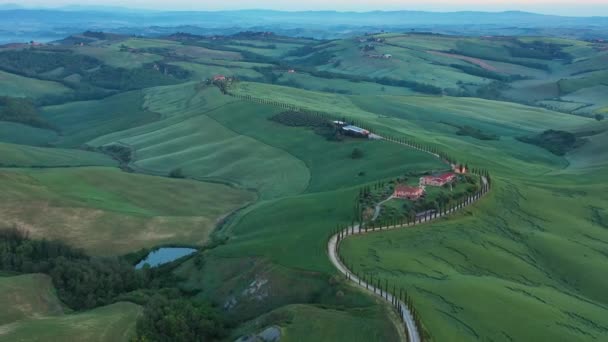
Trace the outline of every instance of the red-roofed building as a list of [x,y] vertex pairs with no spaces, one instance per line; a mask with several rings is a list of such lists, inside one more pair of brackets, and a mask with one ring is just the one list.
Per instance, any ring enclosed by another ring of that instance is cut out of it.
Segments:
[[423,185],[438,186],[442,186],[451,182],[456,179],[456,174],[452,173],[453,172],[449,172],[436,176],[425,176],[420,179],[420,184]]
[[224,81],[226,80],[226,76],[222,75],[217,75],[213,77],[213,81]]
[[424,189],[421,187],[413,187],[405,185],[397,185],[394,192],[393,197],[397,198],[401,198],[413,200],[417,200],[418,199],[424,195]]

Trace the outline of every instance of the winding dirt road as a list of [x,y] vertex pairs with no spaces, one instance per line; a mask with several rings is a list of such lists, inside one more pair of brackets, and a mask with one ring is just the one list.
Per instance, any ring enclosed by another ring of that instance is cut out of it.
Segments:
[[[475,203],[489,191],[489,184],[488,180],[485,176],[481,176],[482,184],[482,190],[478,193],[470,197],[452,209],[432,215],[421,217],[419,222],[410,223],[401,225],[388,226],[371,229],[364,229],[359,224],[349,227],[334,235],[328,240],[327,250],[329,258],[332,263],[343,275],[357,286],[381,298],[389,303],[396,308],[404,323],[407,337],[409,342],[421,342],[421,337],[420,332],[415,322],[413,313],[405,303],[388,292],[366,282],[358,277],[350,270],[345,265],[340,259],[338,251],[340,242],[347,236],[365,234],[376,232],[410,227],[435,220],[454,213],[466,207]],[[379,216],[382,204],[394,198],[390,197],[376,204],[372,221],[375,221]],[[436,157],[439,157],[436,153],[426,152]],[[395,142],[396,143],[410,147],[412,147],[406,144]]]

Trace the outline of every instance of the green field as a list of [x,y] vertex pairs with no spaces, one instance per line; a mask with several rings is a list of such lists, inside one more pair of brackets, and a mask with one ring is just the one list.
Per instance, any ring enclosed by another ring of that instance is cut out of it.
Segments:
[[79,341],[83,340],[92,341],[128,341],[135,335],[135,321],[141,311],[140,307],[134,304],[123,302],[91,310],[86,312],[54,317],[47,317],[17,322],[0,327],[0,339],[8,341]]
[[48,146],[51,142],[56,140],[58,136],[57,132],[45,129],[37,128],[14,122],[0,121],[0,140],[3,142],[16,144],[40,146]]
[[139,306],[129,303],[118,303],[88,311],[77,313],[67,313],[63,305],[56,296],[50,277],[40,274],[27,274],[18,276],[0,277],[0,302],[2,306],[0,313],[0,341],[74,341],[78,340],[97,341],[127,341],[133,336],[135,328],[135,320],[142,310]]
[[115,168],[72,168],[68,169],[5,169],[0,172],[1,203],[0,208],[6,225],[15,224],[30,232],[34,237],[58,239],[79,247],[94,255],[118,255],[163,244],[181,244],[200,245],[204,244],[213,228],[222,217],[255,198],[252,194],[223,185],[124,173]]
[[72,147],[78,147],[90,140],[99,136],[152,122],[158,119],[158,114],[147,110],[144,106],[144,96],[140,90],[121,94],[100,100],[77,102],[54,106],[45,107],[43,114],[46,119],[54,124],[61,130],[62,134],[56,142],[59,146]]
[[57,95],[69,93],[72,90],[61,84],[56,82],[40,80],[21,76],[2,71],[0,71],[0,83],[2,86],[0,89],[0,96],[23,97],[27,97],[35,99],[41,97],[51,95]]
[[0,143],[0,166],[5,167],[60,167],[83,166],[114,166],[118,163],[110,157],[106,155],[99,153],[81,150],[37,147],[22,145],[4,143]]
[[246,328],[242,328],[241,332],[246,329],[250,335],[259,333],[272,324],[280,328],[281,334],[281,341],[300,341],[309,340],[330,342],[338,340],[353,341],[395,341],[399,338],[390,321],[385,319],[385,315],[380,308],[348,311],[330,309],[306,305],[291,305],[271,312],[246,324]]
[[24,320],[39,318],[43,316],[53,316],[62,315],[64,311],[63,305],[56,296],[54,287],[49,276],[41,274],[29,274],[17,276],[0,277],[0,300],[3,310],[0,311],[0,331],[2,331],[2,326],[11,323]]

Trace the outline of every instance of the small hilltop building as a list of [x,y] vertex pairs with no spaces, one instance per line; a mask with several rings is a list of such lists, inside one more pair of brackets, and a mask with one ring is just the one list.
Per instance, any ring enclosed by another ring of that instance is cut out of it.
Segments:
[[400,184],[396,186],[393,195],[393,197],[397,198],[413,200],[417,200],[423,196],[425,192],[423,188],[419,186],[415,187]]
[[439,175],[434,175],[421,177],[420,181],[420,185],[441,186],[453,182],[456,178],[456,174],[451,172],[450,172]]

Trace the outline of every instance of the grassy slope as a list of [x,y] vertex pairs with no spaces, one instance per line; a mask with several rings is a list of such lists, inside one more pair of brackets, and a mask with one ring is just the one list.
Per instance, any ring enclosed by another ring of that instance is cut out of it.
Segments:
[[390,321],[383,319],[383,308],[379,307],[347,311],[330,309],[309,305],[290,305],[258,318],[248,323],[237,332],[242,335],[244,331],[253,334],[260,332],[271,324],[276,324],[281,330],[281,341],[391,341],[395,341],[399,339]]
[[141,307],[131,303],[120,302],[81,313],[22,321],[0,327],[0,339],[8,341],[97,341],[101,342],[128,341],[134,336],[136,318],[141,312]]
[[[474,208],[450,220],[424,226],[414,230],[405,230],[348,239],[341,248],[346,259],[359,271],[371,273],[409,289],[425,323],[437,341],[475,339],[512,340],[585,340],[606,338],[608,331],[608,299],[602,289],[607,285],[605,278],[594,276],[606,272],[606,211],[600,208],[607,208],[605,160],[602,153],[589,168],[590,157],[580,158],[577,153],[589,155],[590,151],[601,149],[603,135],[596,135],[588,145],[571,153],[568,159],[580,161],[573,164],[530,146],[516,143],[507,137],[549,128],[574,129],[591,126],[589,120],[497,102],[460,99],[438,99],[417,104],[416,99],[402,98],[392,107],[391,101],[375,105],[364,99],[358,101],[367,111],[382,111],[392,116],[390,123],[377,120],[379,130],[395,130],[436,144],[473,164],[488,167],[496,177],[497,185],[488,198]],[[498,142],[485,142],[458,136],[437,124],[437,120],[463,120],[475,127],[504,136]]]
[[[281,109],[260,107],[266,110],[261,111],[255,104],[238,102],[227,106],[222,112],[210,112],[209,116],[238,133],[249,136],[269,145],[285,151],[305,162],[311,173],[311,180],[307,191],[325,191],[359,184],[396,175],[402,174],[405,170],[414,171],[420,171],[445,168],[443,164],[424,153],[379,141],[372,141],[364,139],[346,139],[341,142],[331,142],[308,129],[288,127],[270,120],[271,115],[279,113]],[[364,152],[364,157],[360,159],[353,159],[349,156],[356,147]],[[359,172],[364,172],[364,176],[359,176]]]
[[0,315],[0,332],[2,325],[26,319],[57,315],[63,314],[62,304],[56,296],[55,291],[50,276],[39,274],[28,274],[19,276],[5,277],[0,277]]
[[158,119],[158,115],[146,109],[143,105],[144,99],[141,91],[131,91],[100,100],[76,102],[61,105],[45,107],[43,113],[46,119],[58,127],[62,134],[56,143],[63,147],[78,147],[95,137],[152,122]]
[[129,303],[119,303],[76,314],[65,314],[62,304],[56,296],[54,287],[49,276],[40,274],[27,274],[15,276],[0,277],[0,328],[0,340],[5,341],[109,341],[127,341],[134,335],[136,319],[142,309],[137,305]]
[[58,167],[81,166],[115,166],[117,163],[109,156],[99,153],[81,150],[35,147],[23,145],[0,143],[0,166],[23,167]]
[[[605,177],[603,155],[591,159],[591,151],[601,151],[604,134],[594,135],[590,143],[568,156],[575,164],[535,147],[517,142],[513,138],[550,128],[587,131],[600,128],[590,120],[529,107],[494,101],[440,97],[385,97],[379,102],[377,98],[336,96],[274,86],[244,83],[236,90],[253,95],[291,101],[300,106],[323,110],[331,109],[366,122],[380,131],[408,135],[438,146],[465,161],[491,169],[501,185],[471,214],[423,229],[390,233],[390,237],[375,235],[350,241],[342,248],[350,262],[364,270],[389,279],[410,289],[429,329],[437,340],[467,340],[474,338],[529,340],[548,334],[555,339],[581,339],[606,336],[606,299],[601,290],[606,286],[604,279],[592,276],[605,271],[605,244],[604,229],[606,214]],[[269,249],[277,246],[283,234],[272,233],[272,224],[265,218],[264,211],[286,212],[288,207],[314,207],[293,198],[299,205],[279,202],[260,207],[245,216],[234,228],[236,244],[214,252],[229,257],[248,249],[283,265],[308,268],[321,262],[323,243],[318,244],[319,261],[316,253],[303,259],[289,257],[290,251],[296,252],[305,245],[303,232],[310,232],[309,224],[291,233],[299,224],[281,228],[299,242],[279,252]],[[502,137],[499,141],[483,141],[456,135],[455,128],[439,121],[468,125]],[[292,211],[300,224],[310,220],[304,212]],[[562,255],[565,249],[580,256]],[[314,217],[322,217],[320,213],[311,208]],[[321,207],[324,201],[319,198],[314,201]],[[266,227],[259,233],[254,227]],[[514,313],[506,315],[503,307]],[[328,216],[326,223],[334,223]]]
[[186,175],[199,179],[214,179],[237,183],[245,187],[259,191],[264,198],[269,198],[302,192],[307,186],[310,176],[305,164],[285,151],[245,135],[240,134],[223,125],[212,118],[232,115],[233,111],[254,115],[265,112],[273,112],[274,108],[242,102],[234,103],[233,99],[227,96],[222,96],[215,87],[199,89],[192,84],[170,87],[166,87],[149,90],[146,95],[146,106],[161,115],[163,119],[158,122],[98,138],[90,143],[96,146],[118,141],[133,147],[135,151],[133,166],[138,170],[146,172],[166,174],[175,167],[181,167]]
[[13,169],[0,172],[0,183],[1,211],[6,223],[15,223],[29,230],[34,237],[60,239],[96,255],[115,255],[134,251],[141,248],[170,243],[203,244],[220,218],[249,201],[253,200],[252,194],[223,185],[130,174],[111,168],[74,168],[38,170]]
[[45,146],[56,140],[58,136],[56,132],[54,131],[32,127],[17,123],[0,121],[0,141],[9,143],[18,144],[40,146]]
[[40,80],[25,77],[1,71],[0,72],[0,84],[3,84],[0,88],[0,96],[25,97],[29,97],[35,99],[43,96],[52,95],[58,95],[70,92],[71,90],[60,83]]

